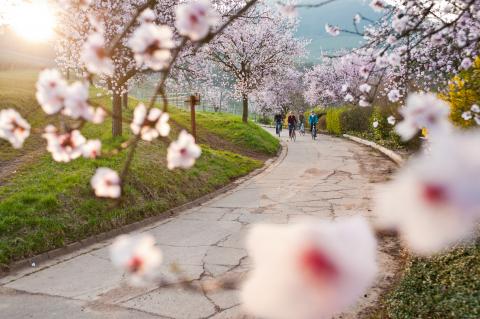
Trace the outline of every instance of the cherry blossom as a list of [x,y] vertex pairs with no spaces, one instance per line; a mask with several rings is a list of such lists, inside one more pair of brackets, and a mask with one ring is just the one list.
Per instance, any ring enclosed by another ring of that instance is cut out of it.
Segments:
[[197,158],[199,158],[201,154],[201,150],[199,146],[195,143],[193,136],[189,134],[185,131],[182,131],[179,136],[178,140],[171,143],[167,151],[167,167],[171,170],[177,168],[189,168],[193,166]]
[[366,93],[370,92],[371,88],[371,86],[369,84],[365,83],[363,85],[362,83],[359,87],[359,90],[364,93]]
[[396,121],[396,118],[394,116],[390,116],[387,118],[387,122],[391,125],[395,125]]
[[449,105],[445,102],[439,99],[433,93],[412,93],[407,99],[405,108],[400,109],[400,112],[405,119],[397,125],[396,128],[397,133],[405,140],[412,138],[420,129],[427,128],[431,134],[440,131],[450,130],[451,126],[448,121],[448,117],[450,110]]
[[143,23],[154,23],[156,19],[156,17],[155,13],[152,9],[148,8],[144,10],[139,17],[139,21]]
[[372,124],[373,127],[376,128],[379,126],[379,122],[378,121],[374,121]]
[[86,138],[78,130],[74,130],[70,132],[64,133],[58,133],[57,129],[54,126],[50,125],[46,127],[45,132],[42,136],[47,140],[47,150],[51,153],[54,160],[58,162],[69,162],[81,156],[83,152],[82,148],[86,141]]
[[114,66],[112,60],[107,55],[105,47],[105,41],[103,35],[97,32],[98,33],[92,33],[87,39],[83,47],[81,55],[81,60],[85,65],[88,71],[92,73],[97,74],[113,75],[114,70]]
[[212,7],[210,1],[206,0],[199,0],[178,5],[176,9],[176,20],[175,25],[181,35],[188,36],[192,41],[197,41],[203,38],[208,34],[210,27],[215,26],[219,23],[219,15]]
[[101,141],[97,139],[93,140],[89,140],[84,144],[82,146],[82,153],[83,157],[88,158],[94,159],[101,155]]
[[471,106],[471,111],[475,113],[480,113],[480,107],[476,104],[475,104]]
[[67,90],[67,83],[58,71],[54,69],[47,69],[40,72],[38,80],[36,84],[36,97],[38,102],[42,108],[44,112],[50,115],[59,112],[63,107],[66,94]]
[[381,0],[374,0],[369,3],[371,4],[369,4],[372,9],[377,12],[380,12],[384,10],[386,6],[385,2]]
[[471,59],[469,58],[464,58],[461,63],[461,68],[465,69],[469,69],[472,65],[473,63]]
[[470,111],[466,111],[462,113],[461,117],[466,121],[468,121],[472,119],[473,117],[472,112]]
[[391,183],[378,189],[376,211],[379,216],[379,226],[397,229],[410,249],[419,254],[431,254],[447,248],[463,239],[468,239],[473,233],[477,223],[480,219],[480,188],[478,184],[480,180],[480,153],[477,147],[480,133],[476,132],[443,134],[441,139],[437,139],[430,145],[429,152],[421,155],[410,161],[407,167],[398,173]]
[[30,125],[16,110],[12,109],[4,109],[0,111],[0,138],[8,141],[14,148],[18,149],[22,147],[24,142],[30,134]]
[[241,298],[248,314],[257,317],[283,319],[292,319],[329,318],[353,304],[371,284],[376,275],[376,241],[366,221],[361,218],[339,219],[335,222],[315,221],[289,225],[255,225],[247,236],[247,249],[253,261],[253,269],[242,288]]
[[325,27],[325,31],[329,34],[333,36],[338,36],[340,34],[340,30],[339,27],[328,24],[326,24]]
[[143,23],[134,32],[128,42],[128,46],[133,50],[136,62],[139,67],[145,65],[145,66],[154,70],[160,70],[166,66],[170,60],[171,56],[171,50],[175,45],[173,39],[172,40],[173,33],[170,27],[166,26],[160,26],[150,23]]
[[97,197],[112,198],[120,198],[122,190],[121,187],[121,181],[116,171],[109,168],[101,167],[96,170],[96,171],[90,182],[93,189]]
[[168,136],[170,129],[170,125],[168,124],[169,116],[168,114],[163,112],[157,108],[153,108],[148,111],[148,117],[147,114],[147,109],[143,103],[140,103],[134,111],[134,118],[131,124],[131,128],[132,132],[136,135],[140,134],[142,139],[147,141],[151,141],[155,139],[159,136]]
[[401,97],[400,93],[398,89],[393,89],[389,91],[388,95],[388,99],[392,102],[397,102],[399,101]]
[[132,236],[124,235],[117,237],[110,247],[110,257],[112,262],[115,266],[129,275],[130,282],[134,285],[143,285],[148,283],[154,279],[157,275],[163,259],[161,251],[159,248],[155,246],[155,240],[152,235],[144,234]]
[[89,95],[88,86],[81,82],[75,82],[67,88],[67,93],[64,102],[65,107],[62,114],[72,117],[73,119],[77,119],[82,118],[86,120],[93,120],[95,113],[95,109],[91,106],[87,102]]

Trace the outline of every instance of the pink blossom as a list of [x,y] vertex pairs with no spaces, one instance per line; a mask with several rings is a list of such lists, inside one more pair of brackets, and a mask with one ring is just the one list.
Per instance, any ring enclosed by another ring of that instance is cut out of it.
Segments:
[[38,80],[36,84],[36,97],[38,102],[42,108],[44,112],[50,115],[59,112],[63,108],[65,96],[67,91],[67,83],[56,69],[47,69],[40,72]]
[[128,42],[128,46],[132,49],[137,65],[140,67],[144,65],[147,67],[158,71],[165,67],[169,62],[171,58],[171,50],[175,45],[172,38],[173,33],[169,26],[160,26],[150,23],[142,23],[134,32]]
[[45,129],[45,133],[42,135],[47,141],[47,150],[51,153],[54,160],[60,162],[69,162],[81,156],[82,154],[82,148],[86,141],[85,137],[77,130],[65,133],[58,133],[57,129],[54,126],[50,125]]
[[106,52],[104,36],[98,32],[90,34],[85,43],[82,50],[81,57],[82,62],[84,63],[88,71],[95,74],[99,74],[112,75],[114,71],[114,67],[113,62]]
[[399,101],[401,97],[401,95],[398,89],[393,89],[389,91],[388,95],[388,99],[392,102],[394,102],[394,103]]
[[247,236],[247,248],[253,263],[253,268],[242,288],[241,297],[245,308],[249,315],[263,318],[292,319],[329,318],[339,313],[355,302],[371,284],[377,271],[375,258],[376,254],[376,242],[372,232],[366,221],[361,218],[339,219],[334,222],[319,221],[290,225],[255,225]]
[[397,133],[405,140],[412,138],[420,129],[425,128],[429,130],[430,135],[448,130],[451,128],[448,120],[448,116],[450,111],[449,105],[445,102],[439,99],[433,93],[413,93],[408,96],[406,103],[406,107],[402,108],[400,112],[405,119],[397,125],[396,128]]
[[168,114],[163,112],[157,108],[150,109],[147,117],[147,110],[144,104],[140,103],[134,111],[134,118],[130,126],[132,131],[136,135],[140,134],[142,139],[147,141],[151,141],[159,136],[168,136],[170,129],[170,125],[168,124],[169,116]]
[[116,171],[109,168],[102,167],[97,169],[95,173],[90,182],[93,189],[97,197],[112,198],[119,198],[121,195],[121,181]]
[[14,148],[18,149],[22,147],[25,140],[30,134],[30,125],[16,110],[12,109],[4,109],[0,111],[0,138],[7,140]]
[[175,25],[181,35],[188,36],[192,41],[197,41],[205,37],[208,33],[211,27],[216,26],[220,20],[219,14],[212,8],[210,1],[206,0],[198,0],[178,5],[176,9],[176,18]]
[[386,5],[384,1],[382,0],[374,0],[370,2],[370,6],[374,11],[379,12],[383,11],[386,7]]
[[95,140],[89,140],[84,144],[82,146],[82,153],[83,157],[88,158],[94,159],[101,155],[101,141],[97,139]]
[[335,37],[336,35],[337,37],[340,33],[340,31],[339,27],[327,24],[326,23],[325,28],[326,32]]
[[158,276],[159,269],[162,262],[162,254],[160,249],[155,246],[155,240],[152,235],[142,234],[140,235],[132,236],[124,235],[117,237],[110,248],[110,257],[112,262],[115,266],[129,275],[130,282],[134,285],[142,285],[147,284]]
[[193,166],[197,158],[199,158],[201,154],[201,150],[199,146],[195,143],[193,136],[189,134],[185,131],[182,131],[179,136],[178,140],[171,143],[167,151],[167,167],[171,170],[178,167],[183,168],[189,168]]

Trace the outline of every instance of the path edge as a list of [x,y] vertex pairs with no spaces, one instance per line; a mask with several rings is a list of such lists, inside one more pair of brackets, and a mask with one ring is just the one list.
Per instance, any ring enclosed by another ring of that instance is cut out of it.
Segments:
[[399,154],[394,151],[380,145],[372,141],[367,140],[354,136],[349,135],[347,134],[343,134],[343,137],[359,144],[365,145],[378,151],[395,163],[399,166],[403,166],[404,165],[406,160]]
[[129,233],[146,227],[177,215],[187,210],[205,203],[236,188],[270,168],[280,164],[284,159],[289,151],[286,143],[280,143],[280,147],[275,156],[264,162],[263,166],[235,179],[226,185],[212,192],[179,206],[169,209],[158,215],[154,216],[105,232],[88,237],[84,239],[73,242],[63,247],[58,248],[27,258],[14,262],[3,269],[0,269],[0,279],[22,270],[32,267],[32,263],[39,264],[73,253],[77,251],[113,238],[123,234]]

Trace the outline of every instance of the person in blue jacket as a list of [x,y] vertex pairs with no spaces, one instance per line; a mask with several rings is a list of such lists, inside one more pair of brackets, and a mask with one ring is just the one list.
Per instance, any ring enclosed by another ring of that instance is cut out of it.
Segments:
[[310,130],[312,131],[314,126],[316,126],[318,122],[318,116],[312,109],[310,116],[309,115],[309,120]]

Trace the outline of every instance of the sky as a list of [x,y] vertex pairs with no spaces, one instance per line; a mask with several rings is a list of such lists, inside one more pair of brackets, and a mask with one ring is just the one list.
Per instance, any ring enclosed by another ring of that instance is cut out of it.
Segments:
[[[335,51],[343,48],[347,49],[357,47],[362,39],[359,36],[342,33],[337,37],[333,37],[326,33],[325,28],[326,23],[334,25],[338,25],[342,28],[352,30],[353,28],[353,16],[358,13],[373,20],[379,16],[368,6],[369,2],[364,0],[338,0],[334,2],[319,8],[299,8],[299,14],[300,22],[297,33],[298,37],[308,38],[312,40],[308,48],[310,52],[309,61],[314,63],[318,61],[322,51],[327,52]],[[321,0],[300,0],[299,3],[317,3]]]

